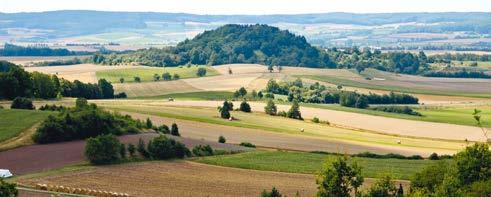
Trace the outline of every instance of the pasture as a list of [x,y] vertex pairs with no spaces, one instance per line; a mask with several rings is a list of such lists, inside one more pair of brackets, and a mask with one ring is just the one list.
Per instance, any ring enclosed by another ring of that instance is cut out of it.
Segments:
[[55,112],[50,112],[34,110],[5,109],[0,109],[0,142],[2,142],[15,137],[22,133],[24,131],[31,127],[35,124],[42,121],[49,115]]
[[216,70],[211,67],[207,66],[189,66],[191,67],[183,66],[179,67],[146,67],[128,68],[113,70],[104,70],[96,71],[96,75],[99,80],[103,78],[113,83],[120,83],[120,78],[123,78],[125,83],[129,83],[134,82],[134,77],[140,77],[141,82],[150,82],[154,81],[154,74],[158,74],[162,78],[162,74],[168,72],[172,76],[175,74],[179,75],[181,79],[192,78],[198,77],[196,74],[199,67],[204,67],[207,71],[205,76],[212,76],[220,74]]
[[[214,165],[238,168],[259,170],[264,171],[270,171],[296,173],[309,174],[317,174],[326,163],[330,163],[340,156],[329,154],[301,152],[279,151],[256,151],[229,155],[221,155],[206,157],[193,158],[192,160],[197,162]],[[381,159],[358,157],[350,157],[349,162],[357,162],[362,168],[362,173],[364,177],[373,178],[379,178],[387,174],[391,175],[395,179],[404,180],[408,180],[416,173],[422,170],[423,168],[436,162],[433,160],[417,160],[395,159]]]

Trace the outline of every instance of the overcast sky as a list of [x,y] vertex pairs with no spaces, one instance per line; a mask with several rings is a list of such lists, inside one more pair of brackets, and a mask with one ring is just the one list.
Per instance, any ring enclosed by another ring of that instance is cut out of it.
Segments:
[[193,13],[198,14],[288,14],[311,13],[342,12],[369,13],[408,12],[446,12],[450,11],[465,12],[472,11],[491,12],[491,0],[0,0],[0,12],[33,12],[59,10],[92,10],[115,11],[139,11]]

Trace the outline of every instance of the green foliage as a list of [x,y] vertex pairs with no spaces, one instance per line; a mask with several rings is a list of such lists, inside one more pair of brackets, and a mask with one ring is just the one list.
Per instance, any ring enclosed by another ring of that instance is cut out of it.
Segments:
[[30,74],[31,76],[32,81],[33,85],[33,96],[36,98],[44,98],[42,99],[56,98],[57,95],[59,91],[60,90],[56,88],[55,83],[52,76],[44,74],[38,72],[34,72]]
[[341,197],[349,197],[351,192],[354,190],[355,194],[358,192],[358,188],[362,185],[363,181],[363,177],[361,175],[361,168],[355,163],[348,165],[346,157],[339,157],[335,162],[329,163],[326,162],[326,166],[320,173],[317,178],[318,190],[316,196],[323,197],[328,197],[332,196]]
[[152,159],[159,159],[163,160],[175,158],[183,158],[188,155],[189,155],[190,151],[185,147],[185,145],[163,135],[160,136],[155,138],[149,142],[148,147],[148,152]]
[[221,143],[226,143],[226,138],[224,136],[220,135],[218,139],[218,142]]
[[220,113],[220,117],[224,119],[229,119],[231,117],[230,112],[231,111],[233,110],[233,104],[232,102],[228,102],[226,99],[223,103],[222,107],[219,107],[218,110]]
[[32,100],[28,99],[29,98],[20,97],[16,97],[11,104],[11,109],[26,109],[31,110],[35,109],[34,104],[33,106]]
[[46,104],[43,106],[39,107],[39,110],[44,111],[63,111],[67,109],[66,107],[62,106],[63,105],[58,106],[54,104],[52,105]]
[[139,132],[138,128],[138,121],[133,120],[130,116],[126,115],[124,116],[116,113],[112,113],[99,109],[95,104],[87,105],[86,100],[84,99],[77,99],[76,108],[65,110],[55,116],[51,115],[45,120],[42,123],[33,136],[33,140],[38,143],[49,143],[89,138],[104,134],[122,135],[123,134]]
[[7,43],[5,43],[4,47],[0,52],[0,56],[62,56],[77,55],[88,54],[85,52],[76,52],[70,51],[66,49],[52,49],[48,47],[27,47],[15,45]]
[[162,74],[162,79],[166,81],[168,81],[172,80],[172,75],[168,72],[166,72]]
[[253,144],[249,142],[241,142],[239,145],[241,146],[253,148],[255,148],[257,147]]
[[282,195],[274,186],[271,191],[272,192],[269,192],[265,190],[263,190],[262,194],[261,192],[261,197],[282,197]]
[[372,185],[365,196],[368,197],[395,197],[398,193],[397,194],[398,191],[395,185],[390,176],[384,176],[384,177],[376,181],[373,186]]
[[265,113],[271,115],[276,115],[277,113],[277,108],[275,104],[271,98],[270,100],[268,100],[267,104],[264,109],[265,109]]
[[3,178],[0,178],[0,196],[3,197],[17,197],[19,193],[16,187],[17,185],[14,183],[9,183],[4,181]]
[[287,117],[290,118],[294,119],[303,120],[302,115],[301,117],[301,113],[299,109],[299,105],[297,101],[295,100],[292,105],[288,112],[287,113]]
[[127,155],[127,151],[126,146],[125,144],[121,144],[119,150],[120,157],[121,159],[125,159]]
[[140,83],[141,82],[141,78],[137,76],[135,76],[134,79],[135,82]]
[[175,123],[174,122],[171,126],[170,134],[174,136],[180,136],[179,130],[177,124]]
[[473,182],[486,180],[491,178],[491,152],[489,149],[489,145],[477,143],[472,146],[466,147],[465,151],[460,152],[455,155],[454,159],[458,173],[458,180],[463,184],[469,184]]
[[163,134],[170,134],[170,130],[168,126],[164,124],[160,125],[159,127],[157,127],[156,131]]
[[145,126],[147,129],[151,129],[153,126],[153,124],[151,120],[149,120],[151,119],[147,117]]
[[127,147],[128,152],[131,157],[134,157],[136,152],[136,148],[135,145],[134,145],[130,143],[129,145],[128,143],[128,149]]
[[415,111],[411,108],[407,106],[376,106],[378,107],[373,107],[369,108],[370,110],[381,111],[391,113],[395,113],[411,115],[416,116],[423,116],[420,113]]
[[144,140],[140,138],[137,145],[137,150],[140,154],[142,157],[146,158],[150,158],[150,155],[146,148]]
[[239,95],[242,97],[246,96],[247,94],[247,90],[243,87],[241,87],[238,91]]
[[97,165],[108,164],[113,163],[119,161],[120,157],[120,151],[121,145],[118,139],[113,136],[114,135],[102,135],[92,138],[87,139],[85,150],[85,155],[88,160],[93,164]]
[[210,145],[196,145],[192,150],[193,155],[196,156],[200,157],[203,156],[210,156],[214,155],[214,152]]
[[249,104],[244,100],[245,101],[242,101],[240,105],[239,110],[243,112],[249,112],[247,113],[251,112],[251,108]]
[[313,117],[312,122],[316,123],[320,123],[320,121],[318,117]]
[[31,97],[33,93],[33,85],[32,80],[29,73],[20,67],[16,65],[6,61],[0,61],[0,70],[1,68],[0,77],[0,98],[13,99],[16,97]]
[[[176,73],[173,75],[173,79],[175,80],[179,80],[180,79],[180,75]],[[198,68],[198,70],[199,70],[199,69]],[[205,70],[206,72],[206,69]]]
[[114,98],[114,91],[113,87],[111,83],[104,79],[100,79],[98,82],[98,85],[100,89],[102,94],[102,98],[106,99],[110,99]]
[[207,71],[206,70],[205,68],[201,67],[199,68],[198,69],[196,75],[199,77],[204,77],[205,76]]

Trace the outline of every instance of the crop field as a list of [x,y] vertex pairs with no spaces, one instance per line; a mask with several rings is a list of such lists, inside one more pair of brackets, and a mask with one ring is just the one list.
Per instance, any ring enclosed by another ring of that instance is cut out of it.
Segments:
[[[404,137],[392,135],[388,135],[333,127],[323,124],[317,124],[304,121],[293,120],[287,118],[270,116],[263,113],[248,113],[234,112],[232,115],[239,121],[230,121],[218,118],[218,114],[216,108],[202,107],[167,106],[156,103],[147,102],[147,104],[125,104],[114,101],[115,102],[99,103],[99,105],[112,109],[131,112],[154,115],[165,117],[194,121],[214,124],[262,130],[295,135],[315,137],[320,139],[333,140],[350,143],[378,146],[384,147],[385,146],[391,147],[397,153],[396,149],[417,150],[432,150],[441,153],[451,153],[462,148],[466,144],[462,141],[458,142]],[[404,143],[400,144],[396,143],[399,139]],[[304,132],[299,131],[304,128]]]
[[146,82],[142,83],[113,83],[113,85],[115,92],[125,92],[128,97],[147,97],[158,96],[168,94],[176,93],[193,92],[200,91],[200,90],[190,85],[183,80],[174,80],[172,81]]
[[136,97],[136,99],[141,99],[145,98],[152,99],[157,99],[161,98],[165,99],[172,98],[181,100],[219,100],[221,101],[226,100],[230,100],[235,97],[233,97],[233,92],[221,91],[202,91],[198,92],[178,93],[166,94],[157,96],[145,97]]
[[107,70],[114,70],[128,68],[134,68],[137,66],[104,66],[92,64],[77,64],[79,65],[56,66],[34,67],[26,67],[25,70],[31,72],[35,71],[47,74],[56,74],[59,78],[63,78],[71,81],[76,80],[83,81],[81,82],[97,83],[98,79],[96,75],[96,71]]
[[49,112],[33,110],[4,109],[0,109],[0,142],[13,138],[17,136],[22,132],[27,129],[33,126],[34,124],[39,122],[46,118],[48,115],[53,114],[53,112]]
[[[101,79],[103,78],[113,83],[120,83],[120,78],[124,78],[124,83],[130,82],[134,82],[134,77],[140,77],[142,82],[149,82],[154,81],[153,74],[157,74],[161,77],[163,73],[168,72],[173,76],[174,74],[178,74],[181,79],[190,78],[194,78],[198,76],[196,74],[199,67],[197,66],[186,67],[185,65],[181,67],[165,67],[161,68],[153,67],[147,67],[129,68],[114,70],[107,70],[97,71],[96,74],[97,78]],[[206,76],[211,76],[218,75],[217,71],[211,67],[207,66],[201,66],[207,69]]]
[[66,60],[77,58],[81,59],[91,57],[89,56],[0,56],[0,60],[5,60],[11,62],[15,64],[23,65],[25,66],[33,63],[47,61]]
[[[229,155],[222,155],[207,157],[201,157],[193,159],[193,161],[207,164],[247,169],[295,173],[312,174],[317,174],[322,168],[325,163],[334,161],[339,156],[319,153],[296,152],[280,151],[255,151],[251,152]],[[436,162],[433,160],[417,160],[395,159],[381,159],[357,157],[350,157],[349,162],[357,162],[362,168],[363,177],[378,178],[388,174],[399,180],[408,180],[416,173],[422,170],[423,168]]]

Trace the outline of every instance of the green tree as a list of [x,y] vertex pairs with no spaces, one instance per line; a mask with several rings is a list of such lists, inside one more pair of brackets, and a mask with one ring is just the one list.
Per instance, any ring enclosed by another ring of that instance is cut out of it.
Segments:
[[98,85],[100,88],[101,89],[103,98],[107,98],[106,99],[110,98],[114,98],[114,91],[113,87],[111,83],[104,79],[100,79],[98,82]]
[[251,112],[251,108],[249,104],[244,100],[245,101],[242,101],[240,105],[239,110],[243,112]]
[[218,139],[218,142],[221,143],[226,143],[226,140],[224,136],[220,135]]
[[162,159],[162,160],[174,158],[184,158],[187,154],[188,156],[190,152],[185,146],[185,145],[173,139],[167,137],[163,135],[158,136],[160,137],[156,137],[148,143],[148,151],[151,157],[155,159]]
[[32,100],[28,99],[29,98],[20,97],[16,97],[11,104],[11,109],[26,109],[31,110],[35,109],[34,104],[33,106]]
[[154,126],[153,125],[152,121],[150,120],[151,119],[147,117],[146,122],[146,126],[145,124],[146,128],[150,129]]
[[85,150],[85,155],[90,162],[91,163],[97,165],[108,164],[116,162],[120,159],[119,151],[121,146],[119,140],[112,135],[100,135],[100,136],[93,138],[87,139]]
[[78,109],[88,108],[86,107],[88,107],[88,103],[87,99],[83,98],[78,98],[76,99],[76,103],[75,107]]
[[273,72],[274,68],[273,69],[273,65],[268,65],[268,70],[270,73]]
[[292,105],[288,112],[287,113],[287,117],[289,118],[303,120],[302,115],[301,117],[301,113],[299,109],[299,105],[297,101],[295,100],[294,100]]
[[326,161],[325,167],[320,173],[317,178],[318,190],[316,196],[321,197],[348,197],[353,190],[356,193],[358,193],[358,188],[363,184],[363,178],[361,174],[361,168],[355,163],[348,165],[347,161],[347,157],[339,157],[333,162]]
[[175,123],[174,122],[171,126],[171,132],[170,130],[171,135],[178,136],[180,136],[179,130],[177,124]]
[[134,79],[135,82],[140,83],[141,82],[141,78],[137,76],[135,76]]
[[242,97],[246,96],[247,94],[247,90],[243,87],[241,87],[238,91],[239,95]]
[[229,119],[231,116],[230,111],[233,110],[233,104],[232,102],[224,101],[222,106],[217,108],[220,113],[220,117],[224,119]]
[[258,92],[258,96],[261,100],[263,98],[263,94],[262,91],[260,91]]
[[135,145],[134,145],[130,143],[129,145],[128,143],[128,152],[131,157],[135,157],[134,156],[136,152],[136,148]]
[[261,192],[261,197],[282,197],[282,195],[274,186],[271,191],[272,192],[269,192],[265,190],[263,190],[262,194]]
[[3,197],[17,197],[18,195],[18,191],[16,187],[17,185],[14,183],[9,183],[4,181],[3,178],[0,178],[0,196]]
[[198,77],[202,77],[205,76],[207,72],[206,68],[202,67],[201,67],[199,68],[198,69],[196,74]]
[[122,143],[121,143],[119,151],[120,155],[120,158],[125,159],[127,154],[125,153],[127,153],[126,149],[126,145]]
[[275,104],[272,99],[269,99],[267,103],[267,104],[264,109],[265,109],[265,113],[271,115],[276,115],[277,113],[277,108]]
[[33,90],[34,97],[39,98],[47,99],[52,98],[56,98],[58,91],[52,78],[48,75],[37,72],[36,72],[31,73],[31,74]]
[[120,83],[124,83],[125,79],[123,78],[121,78],[119,79]]
[[393,181],[392,181],[390,176],[385,176],[380,179],[376,181],[374,185],[368,190],[367,197],[396,197],[397,195],[397,191],[398,191]]
[[173,76],[174,81],[175,80],[179,80],[180,78],[180,74],[179,76],[176,72]]
[[488,144],[481,143],[477,143],[472,146],[467,147],[464,151],[457,153],[454,158],[455,163],[458,173],[458,180],[462,184],[466,185],[478,181],[482,181],[491,178],[491,150],[490,152]]
[[159,81],[160,79],[160,75],[158,74],[154,74],[153,77],[154,81]]
[[168,72],[166,72],[162,74],[162,79],[166,81],[170,81],[172,79],[172,75]]
[[145,146],[145,143],[143,139],[141,138],[140,138],[137,146],[137,150],[140,154],[141,155],[145,158],[150,158],[150,155],[147,150]]

